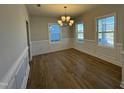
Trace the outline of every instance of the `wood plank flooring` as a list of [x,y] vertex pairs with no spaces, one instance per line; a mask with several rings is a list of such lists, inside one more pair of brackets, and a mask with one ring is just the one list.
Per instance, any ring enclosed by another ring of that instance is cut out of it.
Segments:
[[28,81],[27,88],[32,89],[30,88],[37,89],[81,89],[79,88],[86,89],[112,89],[116,88],[116,89],[120,88],[121,76],[121,68],[117,66],[102,60],[97,58],[81,52],[74,49],[69,49],[61,51],[45,54],[33,57],[33,59],[30,65],[30,67],[31,67]]

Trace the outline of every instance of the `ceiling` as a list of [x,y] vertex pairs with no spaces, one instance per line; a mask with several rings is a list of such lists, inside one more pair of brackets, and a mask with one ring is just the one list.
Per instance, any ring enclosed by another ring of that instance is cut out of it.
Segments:
[[29,4],[27,5],[26,6],[28,10],[30,15],[37,15],[51,17],[58,17],[65,14],[64,6],[67,6],[67,10],[66,10],[68,15],[73,16],[74,17],[79,15],[85,12],[86,11],[97,7],[101,5],[95,4],[41,4],[40,8],[39,6],[38,8],[36,4]]

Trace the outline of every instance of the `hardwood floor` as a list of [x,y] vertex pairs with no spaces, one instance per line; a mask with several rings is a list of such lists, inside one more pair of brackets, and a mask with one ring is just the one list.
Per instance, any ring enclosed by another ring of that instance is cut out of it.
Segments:
[[92,89],[107,89],[120,88],[121,76],[121,68],[117,66],[102,60],[97,58],[81,52],[74,49],[67,49],[69,50],[65,50],[57,52],[45,54],[33,57],[33,59],[30,65],[31,68],[28,82],[27,87],[27,88],[46,89],[75,89],[80,88],[87,89],[91,88]]

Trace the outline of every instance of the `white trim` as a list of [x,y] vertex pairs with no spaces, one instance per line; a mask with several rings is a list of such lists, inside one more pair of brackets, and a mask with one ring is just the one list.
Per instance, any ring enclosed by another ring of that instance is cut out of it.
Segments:
[[94,40],[84,39],[84,41],[93,42],[95,43],[97,41]]
[[[31,45],[33,43],[37,43],[35,42],[40,43],[41,41],[44,42],[49,41],[46,39],[45,40],[41,40],[35,41],[31,41]],[[62,38],[62,40],[67,39],[75,39],[73,38]],[[94,40],[93,39],[93,41],[94,41]]]
[[41,41],[45,42],[49,40],[39,40],[37,41],[31,41],[32,43],[30,44],[36,43],[40,43]]
[[79,43],[83,44],[84,42],[84,40],[79,40],[81,41],[77,40],[75,41],[78,43]]
[[[76,42],[80,43],[84,43],[83,42],[85,38],[84,37],[84,23],[82,22],[78,23],[76,23],[75,26],[75,34]],[[83,32],[79,32],[83,34],[83,39],[81,40],[78,39],[78,34],[77,25],[79,24],[83,24]]]
[[8,85],[10,80],[14,77],[17,70],[20,64],[20,63],[24,56],[26,56],[26,55],[28,51],[28,47],[26,47],[20,56],[15,62],[11,68],[10,67],[10,71],[9,69],[8,71],[5,75],[5,77],[4,75],[0,82],[0,84],[5,85],[4,89],[5,87],[6,89]]
[[62,39],[61,40],[61,41],[57,43],[52,44],[54,43],[49,43],[49,40],[33,41],[32,42],[32,50],[33,56],[41,54],[49,53],[52,52],[66,49],[74,47],[73,46],[73,38],[64,38]]
[[120,87],[124,88],[124,50],[122,50],[120,56],[120,60],[122,64],[122,80],[120,86]]
[[60,40],[58,41],[50,42],[50,45],[54,44],[58,44],[62,42]]
[[[100,47],[113,49],[116,47],[115,45],[111,47],[112,46],[100,45],[102,44],[98,44],[96,45]],[[97,41],[97,43],[98,43],[98,42]]]

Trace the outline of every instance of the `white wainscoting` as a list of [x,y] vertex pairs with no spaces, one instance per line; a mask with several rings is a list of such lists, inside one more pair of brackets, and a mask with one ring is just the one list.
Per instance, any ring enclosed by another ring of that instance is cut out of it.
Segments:
[[123,88],[124,88],[124,51],[122,51],[121,54],[121,60],[120,58],[122,65],[122,81],[120,86]]
[[122,50],[122,44],[116,44],[115,48],[112,48],[100,46],[97,45],[96,41],[92,40],[86,40],[86,39],[81,43],[74,40],[74,44],[73,48],[77,49],[78,50],[86,53],[99,58],[107,61],[116,65],[121,66],[122,66],[122,64],[120,60],[120,53]]
[[4,89],[2,88],[7,89],[7,88],[10,89],[17,89],[24,88],[22,89],[26,88],[28,77],[30,68],[29,65],[28,50],[28,48],[26,48],[22,53],[15,63],[8,72],[7,74],[6,72],[6,74],[0,82],[0,88]]
[[122,66],[122,64],[120,60],[120,53],[122,50],[122,44],[118,43],[116,44],[115,48],[111,48],[107,47],[98,46],[95,40],[89,40],[85,39],[81,44],[81,42],[77,42],[74,38],[64,38],[66,39],[62,39],[60,42],[54,43],[50,43],[49,40],[36,41],[32,41],[32,53],[34,57],[36,55],[48,53],[61,50],[71,48],[73,48],[86,53],[99,58],[107,61],[116,65],[121,66]]
[[61,41],[53,43],[49,43],[51,42],[48,40],[34,41],[32,41],[32,55],[35,56],[36,55],[48,53],[61,50],[65,49],[72,48],[73,44],[72,46],[73,42],[73,38],[65,38],[61,40]]

